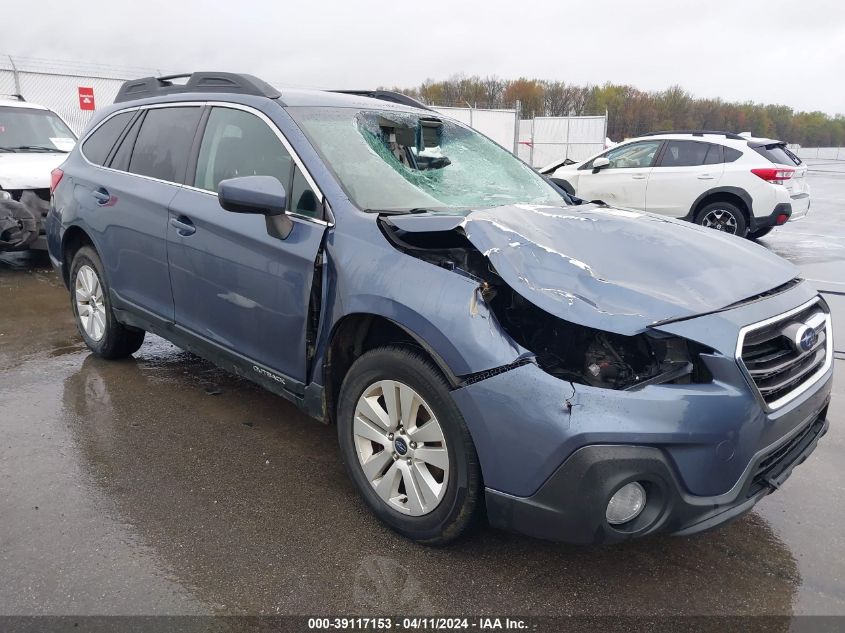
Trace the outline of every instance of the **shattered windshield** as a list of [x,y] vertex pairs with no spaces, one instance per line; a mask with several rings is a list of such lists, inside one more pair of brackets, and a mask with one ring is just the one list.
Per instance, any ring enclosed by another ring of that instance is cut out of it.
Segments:
[[367,211],[466,210],[514,204],[543,204],[561,206],[566,202],[545,180],[503,148],[472,130],[438,116],[397,111],[364,111],[348,108],[315,108],[293,107],[288,110],[358,207]]

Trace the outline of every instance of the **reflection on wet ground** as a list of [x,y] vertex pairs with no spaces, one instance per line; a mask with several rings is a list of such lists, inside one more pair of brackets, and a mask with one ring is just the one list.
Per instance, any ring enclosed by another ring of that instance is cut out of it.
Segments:
[[[845,613],[845,552],[842,468],[845,371],[839,363],[830,432],[810,461],[798,468],[779,494],[768,497],[750,514],[721,529],[691,538],[657,537],[613,547],[579,548],[533,540],[484,528],[452,547],[436,550],[411,544],[380,525],[356,496],[340,461],[334,429],[307,419],[286,402],[156,338],[151,336],[133,360],[106,363],[88,355],[73,328],[66,292],[43,256],[0,257],[0,418],[3,430],[0,460],[0,613],[90,613],[407,614],[411,613],[576,614],[746,614]],[[827,239],[829,227],[812,225],[829,212],[821,192],[812,213],[791,245],[787,227],[772,234],[769,247],[816,265],[815,249],[801,243],[812,230]],[[845,259],[832,245],[826,259],[835,267]]]

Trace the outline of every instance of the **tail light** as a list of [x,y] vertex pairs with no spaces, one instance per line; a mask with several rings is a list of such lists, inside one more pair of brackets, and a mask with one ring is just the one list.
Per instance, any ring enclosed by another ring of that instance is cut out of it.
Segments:
[[64,173],[62,169],[56,168],[51,171],[51,179],[50,190],[52,194],[59,184],[63,177]]
[[787,168],[761,168],[757,169],[752,169],[751,172],[762,179],[776,184],[780,184],[792,178],[793,174],[795,170]]

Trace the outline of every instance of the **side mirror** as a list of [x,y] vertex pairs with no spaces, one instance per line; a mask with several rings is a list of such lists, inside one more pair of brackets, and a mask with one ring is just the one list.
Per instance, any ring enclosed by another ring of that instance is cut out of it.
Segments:
[[602,169],[608,167],[610,164],[609,158],[603,156],[597,158],[593,160],[592,169],[593,167],[593,173],[597,173]]
[[244,176],[220,181],[218,188],[218,197],[221,207],[230,212],[260,214],[269,216],[284,214],[286,205],[286,193],[283,186],[277,178],[270,176]]
[[293,223],[286,213],[286,206],[287,202],[285,189],[277,178],[270,176],[245,176],[220,181],[218,188],[218,199],[222,208],[228,211],[236,213],[257,214],[264,215],[269,234],[280,239],[286,239],[292,230]]

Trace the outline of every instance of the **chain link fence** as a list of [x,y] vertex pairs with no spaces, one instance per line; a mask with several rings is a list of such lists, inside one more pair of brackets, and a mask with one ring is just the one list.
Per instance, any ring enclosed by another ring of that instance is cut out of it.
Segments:
[[98,107],[112,103],[122,83],[128,79],[152,75],[159,76],[163,74],[161,69],[97,64],[85,64],[76,62],[13,56],[0,54],[0,97],[18,95],[26,101],[43,105],[57,112],[78,135],[82,131],[94,115],[94,111],[81,109],[79,88],[93,89],[94,105]]

